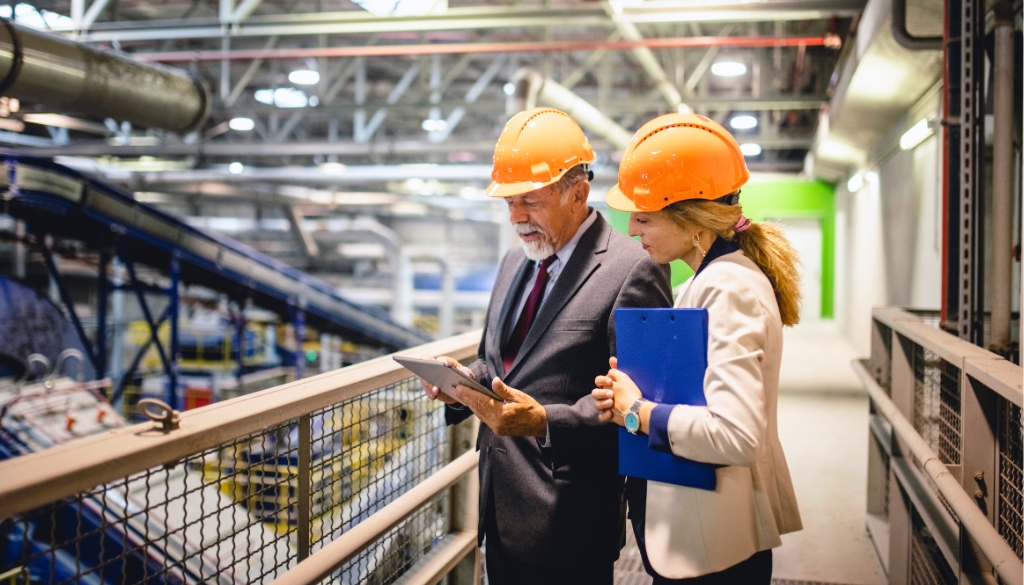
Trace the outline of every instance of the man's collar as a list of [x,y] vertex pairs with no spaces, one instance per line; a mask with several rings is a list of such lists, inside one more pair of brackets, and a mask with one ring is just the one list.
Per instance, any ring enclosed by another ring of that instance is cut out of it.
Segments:
[[583,235],[595,222],[598,214],[593,208],[588,207],[589,215],[579,227],[571,240],[559,250],[555,254],[564,266],[568,261]]

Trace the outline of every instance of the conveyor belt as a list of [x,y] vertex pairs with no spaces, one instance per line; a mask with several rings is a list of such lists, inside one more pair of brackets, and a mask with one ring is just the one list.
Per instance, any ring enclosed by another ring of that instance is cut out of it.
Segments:
[[122,238],[132,255],[133,260],[166,272],[172,258],[179,259],[182,281],[200,285],[239,299],[251,298],[255,304],[286,316],[294,309],[304,310],[306,322],[322,331],[337,332],[353,340],[396,349],[422,344],[426,338],[391,321],[387,318],[340,298],[328,284],[227,237],[190,226],[178,218],[135,200],[131,193],[48,160],[12,154],[5,154],[5,171],[0,178],[0,211],[24,220],[37,231],[80,240],[97,249],[114,247],[117,236]]

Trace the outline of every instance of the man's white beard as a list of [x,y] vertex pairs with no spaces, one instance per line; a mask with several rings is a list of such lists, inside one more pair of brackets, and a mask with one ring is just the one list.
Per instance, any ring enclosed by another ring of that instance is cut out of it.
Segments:
[[531,224],[521,223],[514,225],[514,229],[517,234],[521,236],[533,233],[540,233],[543,238],[530,242],[522,241],[523,250],[528,259],[535,261],[540,261],[556,253],[551,244],[539,227]]

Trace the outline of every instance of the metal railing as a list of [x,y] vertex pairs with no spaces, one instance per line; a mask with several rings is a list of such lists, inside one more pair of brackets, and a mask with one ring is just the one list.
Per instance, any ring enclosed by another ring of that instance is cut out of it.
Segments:
[[874,309],[871,358],[852,364],[871,398],[867,512],[869,531],[890,583],[934,584],[979,583],[1021,584],[1024,578],[1021,538],[1021,440],[1022,368],[979,347],[926,324],[920,317],[899,309]]
[[[426,401],[416,380],[388,356],[183,413],[162,412],[150,404],[151,415],[164,420],[126,427],[0,463],[0,575],[29,575],[17,583],[354,583],[435,582],[457,566],[462,584],[477,579],[475,473],[477,455],[472,449],[472,423],[446,428],[440,403]],[[446,354],[467,362],[475,357],[479,331],[399,352],[406,355]]]

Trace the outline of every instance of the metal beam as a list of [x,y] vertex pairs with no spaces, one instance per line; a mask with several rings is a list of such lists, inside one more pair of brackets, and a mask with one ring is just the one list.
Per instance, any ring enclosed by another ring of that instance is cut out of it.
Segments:
[[[521,27],[615,27],[601,7],[546,8],[533,6],[452,7],[443,15],[388,17],[381,18],[365,11],[353,11],[257,16],[229,28],[227,34],[238,37],[256,37],[278,35],[355,34],[443,30],[494,29]],[[852,16],[863,10],[867,0],[805,0],[762,3],[738,1],[710,6],[660,2],[645,2],[643,6],[623,8],[621,21],[633,23],[810,20],[841,16]],[[99,23],[81,37],[88,42],[137,41],[177,39],[219,38],[225,34],[221,19],[204,19]]]
[[[562,81],[562,85],[567,89],[571,89],[574,86],[598,63],[605,57],[610,50],[604,49],[599,49],[590,53],[582,64]],[[615,42],[621,38],[621,32],[616,29],[606,40],[609,42]]]

